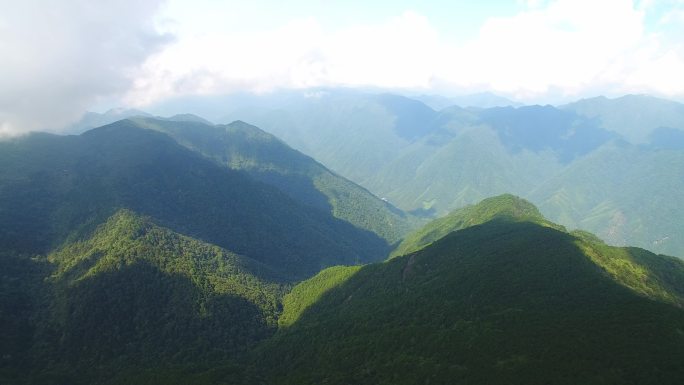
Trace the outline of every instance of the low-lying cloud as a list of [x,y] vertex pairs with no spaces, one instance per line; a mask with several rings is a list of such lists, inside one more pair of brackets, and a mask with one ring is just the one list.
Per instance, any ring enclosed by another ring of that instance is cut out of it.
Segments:
[[0,61],[0,135],[10,135],[33,130],[48,130],[57,128],[76,119],[88,108],[105,99],[118,97],[130,89],[141,65],[152,53],[156,52],[172,39],[156,31],[153,19],[161,1],[120,0],[114,1],[61,0],[0,0],[0,51],[3,57]]
[[[314,14],[277,17],[278,11],[257,8],[253,14],[245,13],[244,1],[171,0],[162,8],[159,0],[126,0],[99,2],[83,0],[0,0],[0,126],[0,134],[57,128],[77,119],[86,110],[109,99],[113,104],[143,108],[173,97],[236,92],[261,92],[275,89],[337,86],[390,88],[436,93],[493,91],[525,102],[548,102],[602,94],[647,93],[679,99],[684,98],[684,59],[684,2],[680,0],[520,0],[522,8],[517,13],[487,19],[472,36],[456,41],[432,24],[428,16],[412,11],[333,26],[322,24]],[[174,34],[161,33],[160,27]]]
[[[524,1],[524,8],[516,14],[490,18],[481,25],[478,33],[465,42],[455,43],[432,25],[428,17],[412,11],[364,24],[328,28],[313,17],[290,20],[285,24],[248,32],[232,30],[229,23],[223,29],[215,26],[207,27],[199,23],[179,35],[178,42],[149,60],[139,81],[126,99],[131,104],[141,106],[170,97],[189,94],[213,94],[237,91],[261,91],[280,88],[301,88],[321,86],[369,86],[438,92],[458,90],[462,92],[494,91],[523,101],[538,102],[604,94],[611,96],[627,93],[647,93],[676,98],[684,97],[684,48],[680,33],[683,22],[681,1],[674,0],[666,7],[657,1],[609,0],[566,0],[538,1]],[[648,20],[655,15],[661,19],[654,22]],[[183,25],[183,15],[175,15]]]

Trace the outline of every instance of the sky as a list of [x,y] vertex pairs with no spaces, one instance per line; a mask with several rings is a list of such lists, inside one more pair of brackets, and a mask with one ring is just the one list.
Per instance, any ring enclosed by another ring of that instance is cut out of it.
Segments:
[[267,93],[284,89],[303,89],[313,87],[368,87],[423,94],[459,95],[489,91],[525,103],[555,103],[600,95],[649,94],[684,102],[684,0],[566,0],[424,1],[292,0],[288,1],[152,0],[89,1],[85,0],[0,0],[0,135],[55,129],[77,120],[87,110],[100,110],[115,106],[143,109],[178,97],[246,92]]

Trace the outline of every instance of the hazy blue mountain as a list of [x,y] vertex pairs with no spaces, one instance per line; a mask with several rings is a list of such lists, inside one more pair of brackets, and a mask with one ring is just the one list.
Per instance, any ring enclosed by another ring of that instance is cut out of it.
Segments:
[[[680,256],[684,255],[684,248],[672,240],[683,223],[669,215],[667,219],[645,213],[666,212],[662,207],[670,207],[682,200],[678,190],[680,161],[677,155],[657,155],[663,151],[682,151],[684,116],[681,104],[645,96],[628,96],[616,99],[598,98],[584,100],[558,108],[549,106],[500,107],[485,109],[466,109],[454,106],[435,112],[413,100],[395,95],[388,104],[386,95],[330,92],[299,99],[272,109],[259,107],[238,110],[230,116],[255,123],[359,184],[403,210],[425,215],[443,215],[457,208],[474,203],[488,196],[510,192],[529,198],[551,219],[571,228],[578,226],[592,231],[617,244],[630,244]],[[591,175],[583,177],[575,170],[585,168],[588,164],[600,174],[610,174],[610,178],[594,183]],[[642,155],[639,162],[649,159],[650,166],[629,167],[628,155],[635,150]],[[616,233],[613,216],[619,212],[634,222]],[[604,215],[597,215],[599,196],[622,196],[612,200]],[[616,157],[626,164],[618,165],[599,154],[626,152]],[[574,191],[572,197],[561,199],[552,186]],[[621,144],[636,138],[641,146],[638,151]],[[593,196],[587,196],[592,189],[584,185],[601,185],[605,189]],[[662,188],[652,188],[642,185],[646,180]],[[623,184],[607,182],[613,179],[631,181]],[[646,199],[642,191],[650,191],[650,199]],[[667,179],[654,179],[655,174]]]
[[376,177],[369,181],[369,188],[405,210],[415,210],[436,215],[442,215],[456,208],[475,202],[493,194],[501,194],[507,192],[522,194],[534,187],[538,182],[554,174],[562,165],[550,150],[537,153],[526,149],[513,154],[502,143],[498,135],[492,128],[485,126],[475,126],[462,129],[452,135],[443,135],[443,142],[431,139],[415,143],[397,160],[379,169]]
[[[366,181],[375,177],[375,171],[390,160],[395,159],[416,138],[420,138],[431,132],[434,127],[430,126],[430,120],[438,114],[422,103],[404,97],[393,95],[379,95],[345,91],[322,91],[274,108],[253,107],[240,109],[226,116],[222,121],[226,122],[240,120],[253,124],[282,139],[291,146],[316,159],[332,170],[364,186]],[[422,119],[413,119],[414,114]]]
[[433,124],[440,128],[432,130],[430,135],[415,141],[406,148],[401,156],[380,168],[376,176],[367,182],[370,189],[406,210],[432,210],[441,215],[451,210],[477,201],[491,195],[509,192],[526,195],[543,181],[557,174],[569,162],[596,149],[616,136],[595,126],[592,122],[565,111],[549,106],[529,106],[517,108],[496,108],[473,112],[454,107],[442,111]]
[[627,95],[622,97],[611,99],[604,97],[599,97],[581,100],[561,107],[591,119],[595,119],[605,129],[618,133],[626,139],[635,144],[646,143],[652,132],[659,127],[669,127],[684,130],[684,104],[645,95]]
[[91,129],[113,123],[120,120],[136,116],[152,116],[148,113],[137,109],[113,108],[103,113],[87,112],[82,116],[80,120],[65,128],[62,131],[69,134],[80,134]]
[[680,129],[665,127],[658,127],[651,132],[649,136],[648,146],[653,149],[660,150],[660,149],[673,150],[684,150],[684,130]]
[[442,110],[442,109],[456,105],[451,98],[441,95],[424,94],[420,95],[410,96],[412,98],[423,103],[436,111]]
[[454,106],[482,108],[505,107],[518,107],[523,105],[523,104],[489,92],[483,92],[472,94],[448,97],[437,95],[425,95],[413,96],[411,97],[422,102],[436,110],[440,110],[447,107]]
[[405,210],[432,210],[442,214],[462,205],[475,202],[484,197],[509,191],[524,194],[558,170],[557,163],[566,163],[595,149],[617,135],[598,127],[592,121],[550,106],[509,107],[480,110],[469,110],[453,107],[436,112],[418,101],[399,96],[331,93],[275,110],[254,109],[237,111],[231,116],[254,123],[344,175]]
[[519,152],[523,150],[529,150],[534,152],[551,151],[562,161],[566,163],[571,161],[577,157],[589,153],[608,141],[617,137],[616,133],[612,134],[596,125],[593,121],[580,118],[572,112],[567,112],[548,105],[546,106],[529,106],[517,108],[494,108],[485,110],[480,113],[482,123],[491,127],[496,131],[502,144],[513,152]]
[[655,150],[627,144],[614,144],[604,146],[571,164],[560,173],[539,186],[530,195],[546,215],[569,227],[589,230],[612,244],[623,245],[632,244],[658,252],[684,257],[684,234],[681,230],[684,207],[681,203],[684,193],[684,151],[663,149]]
[[[199,123],[209,125],[213,125],[213,123],[203,118],[193,114],[176,114],[170,117],[165,118],[163,117],[156,117],[155,119],[159,120],[163,120],[177,122],[188,122]],[[145,117],[143,116],[137,116],[140,117]]]

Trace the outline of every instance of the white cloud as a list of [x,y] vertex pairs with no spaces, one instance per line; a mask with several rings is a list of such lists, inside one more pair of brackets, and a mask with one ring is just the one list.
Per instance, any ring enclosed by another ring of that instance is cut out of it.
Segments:
[[358,25],[329,33],[313,18],[297,20],[279,28],[251,34],[196,34],[180,39],[178,43],[151,58],[145,65],[145,71],[128,98],[131,104],[143,105],[165,97],[190,93],[218,93],[236,90],[266,91],[277,87],[300,88],[327,85],[399,87],[427,87],[433,74],[431,69],[439,58],[439,37],[426,18],[411,11],[378,25]]
[[516,95],[523,98],[543,95],[553,89],[560,89],[569,94],[579,93],[584,89],[605,82],[604,73],[616,59],[623,57],[638,46],[643,36],[643,13],[633,8],[631,1],[615,0],[597,1],[577,0],[559,0],[541,9],[528,10],[512,17],[491,19],[482,27],[479,37],[463,48],[455,50],[453,60],[457,65],[456,71],[441,75],[457,84],[465,86],[480,84],[500,92]]
[[[270,30],[239,32],[207,27],[206,32],[182,36],[178,43],[147,61],[144,73],[127,99],[131,104],[142,105],[171,96],[188,93],[220,93],[238,90],[265,91],[276,88],[327,86],[333,85],[411,88],[449,87],[473,91],[492,90],[526,100],[540,100],[548,96],[573,97],[592,92],[614,93],[623,91],[656,93],[671,96],[684,95],[684,87],[677,81],[666,81],[682,72],[681,41],[667,41],[668,34],[645,31],[645,14],[656,2],[623,0],[567,0],[545,1],[525,1],[526,9],[516,15],[489,19],[482,27],[477,38],[461,46],[448,45],[426,17],[410,11],[377,24],[357,25],[329,31],[314,18],[300,19]],[[666,21],[671,25],[679,18],[673,11]]]
[[[681,0],[520,0],[523,10],[514,15],[487,19],[472,40],[458,46],[447,42],[456,40],[434,27],[426,16],[410,11],[382,20],[351,25],[323,25],[316,17],[300,13],[299,18],[283,17],[237,2],[171,2],[160,14],[157,0],[140,3],[136,0],[96,3],[80,0],[38,0],[18,1],[0,0],[0,50],[5,54],[0,64],[0,132],[56,127],[75,118],[103,98],[124,96],[124,105],[145,106],[178,95],[206,94],[339,85],[468,92],[490,90],[528,101],[543,101],[549,98],[571,98],[600,93],[613,94],[625,92],[649,93],[684,98],[684,52]],[[173,43],[167,44],[161,29],[177,35]]]
[[4,53],[0,65],[0,135],[12,134],[32,130],[44,130],[59,127],[77,118],[101,98],[120,95],[129,88],[139,65],[152,52],[168,40],[153,29],[152,19],[159,1],[144,1],[130,0],[98,2],[80,0],[0,0],[0,52]]

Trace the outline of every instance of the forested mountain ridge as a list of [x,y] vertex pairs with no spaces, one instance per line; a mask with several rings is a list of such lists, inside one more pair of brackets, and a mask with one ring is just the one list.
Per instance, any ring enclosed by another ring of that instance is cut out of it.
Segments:
[[556,228],[565,231],[563,227],[546,220],[535,206],[521,198],[510,194],[488,198],[477,204],[458,209],[445,216],[432,221],[420,229],[408,235],[391,254],[392,256],[405,255],[416,251],[454,231],[481,224],[497,219],[504,219],[512,221],[530,221],[545,226]]
[[289,289],[280,274],[262,263],[156,225],[152,217],[140,215],[129,209],[118,210],[85,239],[66,244],[43,259],[4,254],[1,263],[12,268],[3,270],[0,283],[21,301],[21,306],[9,297],[2,297],[0,318],[7,334],[0,377],[18,384],[44,383],[247,384],[369,383],[376,384],[453,383],[454,379],[470,383],[506,384],[591,383],[618,384],[633,379],[639,383],[677,384],[684,378],[684,263],[679,259],[656,255],[641,249],[611,247],[587,232],[569,232],[546,220],[531,203],[512,195],[502,195],[454,212],[443,220],[436,220],[407,238],[408,254],[370,265],[331,267]]
[[167,133],[179,143],[210,158],[231,169],[245,171],[253,178],[276,187],[298,202],[329,212],[337,218],[344,220],[359,228],[371,231],[392,244],[396,243],[408,232],[420,222],[374,196],[365,189],[332,172],[313,159],[291,148],[275,137],[252,125],[239,121],[224,125],[213,125],[196,120],[179,121],[173,118],[166,120],[147,118],[131,118],[136,125]]
[[326,265],[363,262],[369,259],[383,259],[389,250],[388,242],[370,231],[360,229],[321,210],[298,203],[276,188],[254,180],[244,173],[226,168],[178,144],[166,134],[141,128],[125,120],[75,136],[57,136],[45,134],[34,134],[0,143],[0,213],[0,242],[5,250],[20,253],[47,253],[62,245],[86,236],[118,210],[124,208],[149,216],[170,229],[220,246],[255,259],[293,278],[314,274]]
[[[675,258],[654,255],[642,249],[610,247],[588,233],[567,233],[557,226],[548,226],[535,215],[512,217],[507,213],[516,212],[521,205],[504,196],[502,200],[519,206],[504,205],[500,196],[471,211],[476,215],[463,218],[473,226],[460,227],[412,253],[368,266],[330,268],[296,286],[285,298],[280,331],[257,350],[255,365],[267,368],[272,384],[412,384],[419,383],[556,384],[603,383],[676,384],[684,380],[684,309],[684,262]],[[496,212],[505,207],[503,215],[492,215],[492,219],[477,225],[480,212]]]
[[[13,321],[6,333],[24,332],[18,346],[3,346],[2,378],[16,384],[49,383],[128,383],[133,379],[144,377],[145,372],[154,371],[160,382],[175,371],[192,372],[199,365],[203,370],[226,365],[257,342],[274,334],[285,285],[278,283],[282,278],[261,263],[158,226],[151,219],[127,210],[120,210],[98,227],[90,238],[70,244],[33,263],[41,265],[42,279],[38,277],[24,287],[23,295],[32,299],[23,305],[28,309],[23,313],[5,313],[12,304],[1,301],[3,321]],[[3,283],[26,278],[27,271],[18,270],[3,276]]]
[[281,309],[281,297],[292,283],[336,264],[355,264],[384,259],[391,248],[410,227],[410,217],[257,128],[240,122],[220,127],[185,114],[167,119],[139,118],[119,121],[71,137],[38,133],[0,141],[0,267],[0,323],[3,327],[0,382],[23,384],[223,383],[226,375],[231,377],[226,383],[254,383],[260,377],[236,362],[256,343],[274,334]]

